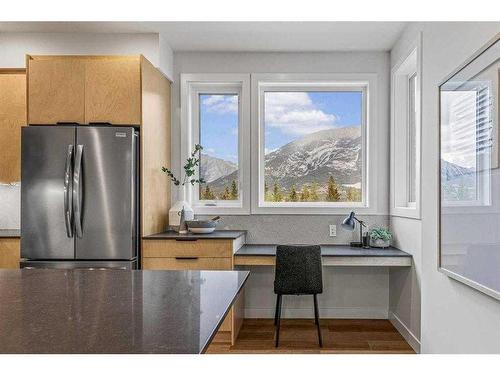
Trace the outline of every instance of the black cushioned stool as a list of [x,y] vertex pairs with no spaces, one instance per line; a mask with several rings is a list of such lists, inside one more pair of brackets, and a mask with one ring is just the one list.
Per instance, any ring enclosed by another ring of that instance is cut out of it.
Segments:
[[276,335],[276,348],[279,344],[279,338],[282,298],[282,295],[313,295],[314,303],[315,322],[317,326],[318,337],[320,348],[322,345],[322,340],[319,319],[317,300],[317,295],[323,292],[322,278],[322,274],[321,251],[320,246],[301,246],[279,245],[276,252],[276,261],[274,287],[274,291],[277,297],[275,317]]

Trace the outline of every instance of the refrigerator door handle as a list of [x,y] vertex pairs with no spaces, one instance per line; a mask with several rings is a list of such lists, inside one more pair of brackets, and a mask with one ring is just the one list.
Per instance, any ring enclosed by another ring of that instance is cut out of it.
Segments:
[[68,145],[65,165],[64,184],[64,206],[65,224],[67,237],[69,238],[73,237],[72,222],[73,211],[71,202],[72,194],[71,188],[72,168],[73,145]]
[[75,160],[75,164],[73,176],[73,206],[75,226],[76,233],[77,237],[82,238],[83,234],[82,227],[81,211],[82,207],[82,183],[81,179],[82,175],[82,167],[83,145],[77,145],[76,149]]

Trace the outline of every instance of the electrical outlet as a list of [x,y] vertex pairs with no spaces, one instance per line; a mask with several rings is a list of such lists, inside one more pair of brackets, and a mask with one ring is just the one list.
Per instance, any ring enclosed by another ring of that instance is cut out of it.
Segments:
[[336,225],[329,225],[329,233],[330,237],[336,237]]

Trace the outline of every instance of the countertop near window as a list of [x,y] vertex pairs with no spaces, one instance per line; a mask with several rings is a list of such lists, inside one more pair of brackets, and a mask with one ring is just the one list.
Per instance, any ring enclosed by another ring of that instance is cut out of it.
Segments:
[[[412,258],[412,255],[403,251],[393,247],[383,248],[371,248],[367,249],[361,248],[354,248],[347,245],[321,245],[321,253],[323,257],[408,257]],[[248,244],[241,247],[235,254],[237,256],[276,256],[276,249],[277,245],[248,245]]]
[[174,231],[167,231],[151,235],[145,236],[144,235],[143,239],[165,239],[186,240],[193,239],[191,240],[200,239],[236,239],[242,236],[246,236],[247,231],[243,230],[217,230],[209,234],[196,234],[192,233],[184,234],[180,234]]
[[0,312],[0,353],[203,353],[211,341],[248,277],[248,271],[164,271],[80,270],[0,270],[0,300],[3,306]]
[[20,238],[20,230],[18,229],[0,229],[0,238]]

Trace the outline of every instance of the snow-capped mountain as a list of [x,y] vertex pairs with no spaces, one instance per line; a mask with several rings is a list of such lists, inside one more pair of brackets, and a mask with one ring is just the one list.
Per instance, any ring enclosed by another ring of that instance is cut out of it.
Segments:
[[284,189],[289,189],[293,183],[298,188],[306,183],[316,182],[321,185],[326,183],[331,174],[338,184],[346,185],[357,184],[361,181],[362,167],[362,160],[361,133],[359,127],[347,127],[320,131],[307,135],[302,138],[289,143],[265,156],[265,170],[266,182],[271,186],[276,180]]
[[232,162],[208,155],[209,154],[202,153],[201,158],[201,177],[205,179],[208,183],[230,174],[237,170],[237,166]]

